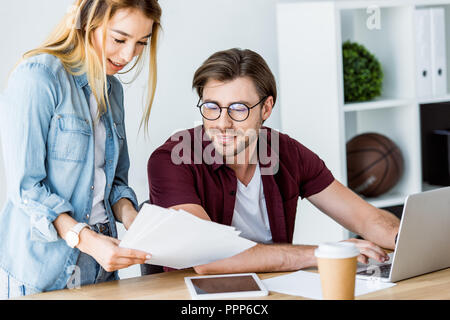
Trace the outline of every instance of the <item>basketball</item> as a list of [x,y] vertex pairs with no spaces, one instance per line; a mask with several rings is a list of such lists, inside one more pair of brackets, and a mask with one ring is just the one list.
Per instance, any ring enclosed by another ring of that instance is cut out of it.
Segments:
[[357,193],[367,197],[376,197],[385,193],[395,186],[401,177],[403,172],[403,158],[400,150],[396,144],[388,138],[380,134],[374,133],[366,133],[356,136],[349,141],[346,146],[348,187]]

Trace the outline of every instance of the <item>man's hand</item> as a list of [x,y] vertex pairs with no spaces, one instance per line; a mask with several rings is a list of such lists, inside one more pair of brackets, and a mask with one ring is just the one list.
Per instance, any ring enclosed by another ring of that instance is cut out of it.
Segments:
[[360,255],[358,257],[358,261],[362,263],[367,264],[369,259],[370,258],[374,259],[382,263],[383,263],[389,260],[388,254],[381,248],[373,243],[369,241],[356,239],[351,239],[345,240],[342,242],[350,242],[355,244],[360,251]]

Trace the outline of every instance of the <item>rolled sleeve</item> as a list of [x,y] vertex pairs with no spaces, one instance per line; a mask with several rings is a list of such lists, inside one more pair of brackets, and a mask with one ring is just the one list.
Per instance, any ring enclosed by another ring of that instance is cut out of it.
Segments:
[[113,187],[111,191],[110,200],[111,206],[114,206],[120,199],[125,198],[129,199],[137,211],[139,206],[135,192],[129,187],[124,185],[113,185]]
[[60,214],[68,212],[73,212],[74,210],[70,203],[52,193],[51,195],[42,200],[43,199],[32,199],[29,194],[22,197],[22,202],[21,207],[30,217],[31,239],[32,241],[47,242],[53,242],[58,240],[58,235],[53,223]]

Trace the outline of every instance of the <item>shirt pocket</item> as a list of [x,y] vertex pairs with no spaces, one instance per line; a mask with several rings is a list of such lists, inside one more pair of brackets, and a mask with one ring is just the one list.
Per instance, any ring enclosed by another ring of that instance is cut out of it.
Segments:
[[119,147],[119,151],[122,150],[125,138],[125,129],[123,124],[121,123],[115,122],[113,123],[114,131],[118,139]]
[[61,114],[56,116],[56,120],[54,134],[54,138],[50,148],[50,157],[57,160],[73,162],[85,162],[90,137],[92,133],[89,122],[88,120],[80,118],[73,115]]

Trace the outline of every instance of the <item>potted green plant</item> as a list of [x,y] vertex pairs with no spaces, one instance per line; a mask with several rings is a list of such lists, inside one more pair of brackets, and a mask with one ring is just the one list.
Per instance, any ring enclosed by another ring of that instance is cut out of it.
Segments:
[[343,43],[342,50],[343,54],[344,88],[344,92],[345,102],[361,102],[370,100],[381,95],[383,78],[383,71],[380,63],[377,58],[362,45],[354,42],[347,41]]

